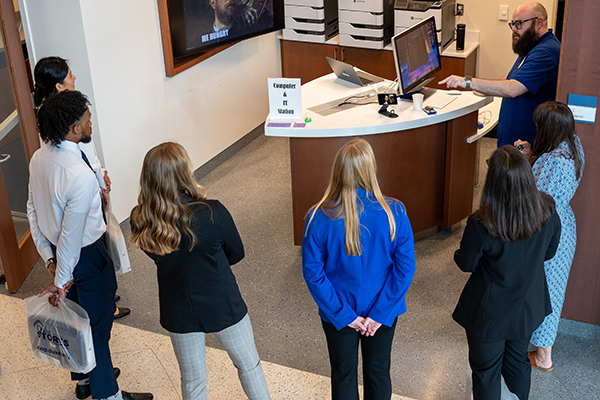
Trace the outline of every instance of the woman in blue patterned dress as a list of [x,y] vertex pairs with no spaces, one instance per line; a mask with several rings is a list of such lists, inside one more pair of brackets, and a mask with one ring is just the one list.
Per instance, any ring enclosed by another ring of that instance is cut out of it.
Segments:
[[538,131],[532,152],[528,142],[516,141],[515,146],[523,146],[523,153],[529,157],[538,189],[549,194],[554,198],[562,226],[559,246],[555,256],[544,264],[553,311],[531,336],[531,343],[536,347],[536,351],[528,353],[532,366],[544,371],[552,371],[551,349],[554,343],[564,301],[567,282],[576,247],[576,223],[573,211],[569,203],[576,191],[582,175],[585,161],[583,148],[579,138],[575,133],[574,119],[571,110],[563,103],[552,101],[541,104],[536,109],[533,116]]

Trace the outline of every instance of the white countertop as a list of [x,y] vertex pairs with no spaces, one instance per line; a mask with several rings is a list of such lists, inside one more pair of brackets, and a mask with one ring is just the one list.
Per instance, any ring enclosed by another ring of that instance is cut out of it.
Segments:
[[465,43],[464,50],[456,50],[456,39],[441,53],[442,56],[458,58],[466,58],[472,54],[479,46],[479,31],[467,31],[465,37]]
[[[467,31],[465,45],[465,49],[461,51],[456,50],[456,41],[453,41],[441,54],[442,57],[466,58],[472,54],[479,46],[479,31]],[[325,42],[319,44],[323,44],[339,46],[339,35],[337,35]],[[391,43],[383,48],[383,50],[393,51]],[[282,35],[279,39],[283,40]]]
[[478,122],[484,125],[483,127],[477,130],[477,133],[466,139],[468,143],[472,143],[478,140],[484,136],[498,124],[500,108],[501,108],[502,98],[500,97],[493,97],[493,101],[480,109],[479,114]]
[[[465,47],[463,51],[456,50],[456,41],[454,41],[440,54],[442,57],[465,58],[469,57],[479,46],[479,41],[477,35],[477,39],[473,38],[473,41],[468,41],[470,40],[465,41]],[[390,44],[383,49],[393,51],[392,45]]]
[[456,50],[456,41],[453,41],[441,54],[441,56],[459,58],[466,58],[472,54],[479,46],[479,42],[465,41],[465,47],[463,51]]
[[[279,127],[269,126],[269,122],[286,122],[282,120],[271,120],[268,116],[265,125],[265,134],[269,136],[290,137],[340,137],[375,134],[406,130],[435,124],[457,118],[475,111],[492,102],[494,98],[477,96],[470,92],[461,92],[457,99],[433,115],[427,115],[421,110],[415,111],[411,102],[400,101],[398,105],[388,107],[395,109],[399,118],[390,118],[378,113],[379,107],[376,95],[370,98],[374,103],[355,107],[326,116],[322,116],[310,111],[312,122],[306,123],[306,127]],[[374,93],[371,87],[360,87],[339,79],[332,73],[302,85],[302,96],[303,116],[305,116],[308,108],[334,100],[339,99],[343,100],[348,97],[360,94]],[[388,87],[391,81],[386,81],[376,85],[381,92]],[[431,98],[426,100],[425,104],[440,94],[436,93]]]

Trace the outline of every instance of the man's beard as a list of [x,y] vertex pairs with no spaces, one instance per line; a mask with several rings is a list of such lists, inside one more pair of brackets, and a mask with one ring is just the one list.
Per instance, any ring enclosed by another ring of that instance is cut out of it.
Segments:
[[236,9],[235,5],[234,7],[227,7],[224,9],[217,7],[216,10],[216,15],[218,19],[222,23],[227,26],[232,24],[234,19],[234,16]]
[[82,135],[81,139],[80,140],[81,143],[90,143],[91,141],[91,128],[90,130],[90,134],[88,135],[86,134]]
[[519,57],[524,58],[539,42],[540,37],[535,30],[534,25],[535,24],[531,24],[530,28],[523,33],[520,38],[517,42],[513,42],[513,50]]

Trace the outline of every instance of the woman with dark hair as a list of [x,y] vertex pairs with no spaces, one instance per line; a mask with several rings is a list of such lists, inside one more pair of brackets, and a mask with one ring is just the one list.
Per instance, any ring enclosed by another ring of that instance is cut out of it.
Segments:
[[206,190],[194,181],[191,161],[185,149],[177,143],[167,142],[152,148],[145,156],[142,167],[138,204],[131,212],[131,241],[153,259],[157,267],[160,313],[160,323],[169,333],[180,368],[183,400],[207,399],[207,375],[205,361],[205,333],[212,333],[225,348],[237,370],[243,389],[250,400],[269,400],[270,396],[254,341],[253,333],[245,302],[242,297],[231,267],[243,259],[245,250],[231,215],[221,202],[206,198]]
[[52,94],[67,90],[75,90],[75,82],[76,78],[69,67],[66,60],[60,57],[52,57],[43,58],[39,60],[34,68],[34,107],[39,108],[45,99]]
[[359,342],[362,352],[365,400],[390,400],[392,393],[390,371],[392,342],[398,316],[406,312],[405,296],[415,273],[414,241],[411,226],[404,207],[400,201],[382,196],[376,176],[376,163],[372,148],[365,140],[355,139],[343,146],[336,155],[328,188],[323,197],[308,213],[302,248],[303,274],[309,289],[318,306],[328,346],[331,368],[332,398],[342,400],[359,400],[357,376]]
[[[34,68],[34,105],[38,110],[47,98],[53,94],[67,90],[75,91],[75,82],[76,78],[65,59],[55,56],[51,56],[40,59],[36,64]],[[106,170],[102,166],[97,156],[94,144],[91,138],[89,142],[80,143],[79,146],[86,156],[87,162],[95,173],[100,185],[102,198],[104,207],[108,207],[111,182]],[[114,318],[118,319],[130,314],[130,309],[123,307],[117,307],[116,301],[120,300],[120,295],[115,296],[115,305]],[[48,265],[51,274],[55,266]]]
[[526,158],[513,146],[505,146],[494,151],[489,161],[489,169],[481,197],[479,210],[469,217],[459,249],[455,252],[454,259],[461,270],[472,273],[464,288],[452,317],[466,330],[469,352],[469,361],[472,371],[474,399],[499,400],[501,396],[501,375],[505,379],[508,389],[522,400],[528,399],[530,387],[531,371],[527,350],[531,334],[552,310],[544,272],[544,261],[554,257],[560,234],[560,222],[551,197],[537,190],[532,172]]
[[579,138],[575,133],[575,124],[571,110],[563,103],[552,101],[541,104],[536,109],[533,116],[538,131],[532,153],[528,142],[516,141],[514,146],[523,146],[523,153],[529,157],[538,189],[552,196],[556,203],[556,209],[561,221],[562,229],[559,246],[555,257],[545,262],[544,266],[552,304],[552,312],[532,335],[531,342],[536,347],[536,351],[530,353],[530,362],[534,367],[544,371],[553,371],[551,352],[556,337],[565,295],[567,283],[576,247],[576,223],[573,211],[569,203],[576,191],[581,179],[585,162],[584,152]]
[[[51,56],[40,59],[36,64],[34,68],[34,105],[36,109],[39,109],[47,98],[53,94],[67,90],[75,91],[75,83],[76,77],[72,72],[66,60],[60,57]],[[80,146],[85,153],[91,166],[98,178],[101,188],[110,191],[110,180],[97,157],[93,140],[89,144],[85,144]]]

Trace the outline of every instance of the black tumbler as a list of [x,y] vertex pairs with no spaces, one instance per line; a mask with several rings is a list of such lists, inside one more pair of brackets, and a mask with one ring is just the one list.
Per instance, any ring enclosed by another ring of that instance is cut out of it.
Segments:
[[464,50],[465,45],[465,41],[466,25],[464,24],[457,24],[457,28],[456,30],[457,34],[456,43],[456,49],[459,50]]

